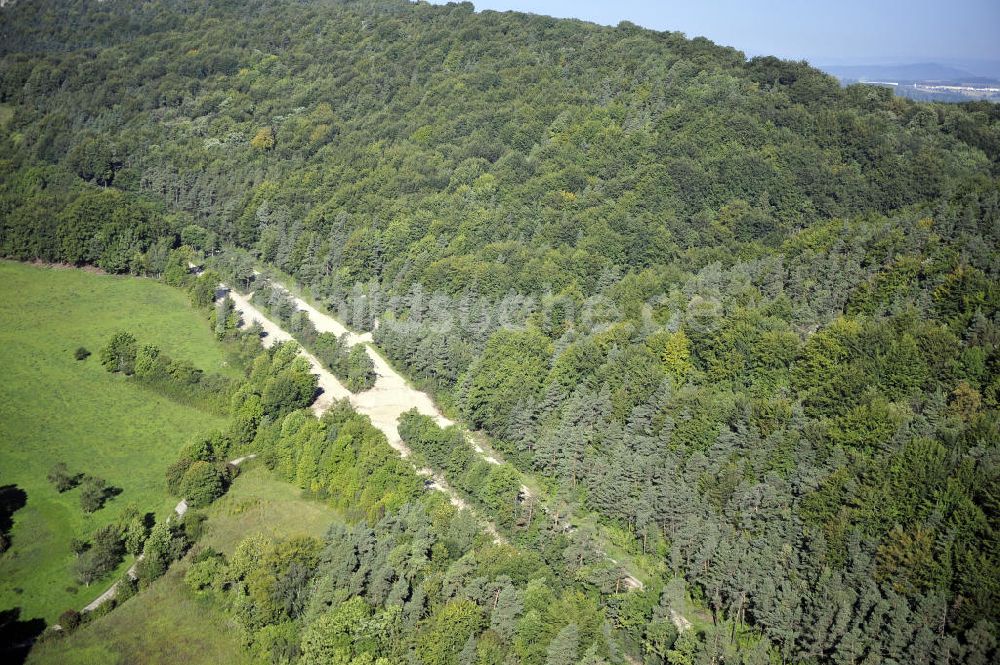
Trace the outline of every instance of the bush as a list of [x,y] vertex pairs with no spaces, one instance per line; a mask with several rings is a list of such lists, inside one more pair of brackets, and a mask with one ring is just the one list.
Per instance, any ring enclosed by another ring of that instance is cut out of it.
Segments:
[[86,552],[90,547],[89,542],[83,539],[77,538],[73,538],[71,541],[71,550],[75,555],[79,556]]
[[89,350],[81,346],[76,349],[74,353],[74,358],[79,361],[82,361],[88,358],[92,354]]
[[183,523],[184,533],[188,540],[195,543],[203,535],[207,518],[206,514],[196,511],[190,510],[184,515]]
[[210,589],[221,589],[221,583],[225,577],[226,565],[223,556],[212,548],[207,548],[195,557],[193,564],[185,575],[185,582],[195,591],[202,591]]
[[204,461],[193,462],[185,473],[181,483],[182,494],[189,506],[197,508],[206,506],[224,493],[223,477],[213,465]]
[[251,146],[262,151],[267,151],[273,149],[275,145],[275,135],[273,129],[270,127],[264,127],[259,129],[250,142]]
[[76,476],[70,474],[65,463],[60,462],[54,465],[50,470],[47,477],[50,483],[54,485],[58,492],[62,493],[76,486],[78,481]]
[[150,379],[155,378],[160,374],[164,373],[161,363],[161,352],[157,346],[149,344],[145,344],[137,349],[134,365],[134,372],[137,377],[145,379]]
[[145,588],[153,581],[165,573],[169,564],[183,556],[189,544],[184,534],[174,525],[164,522],[154,525],[146,541],[143,551],[144,558],[137,563],[136,574],[140,588]]
[[374,363],[367,353],[364,345],[359,344],[352,347],[347,357],[348,373],[346,381],[346,387],[353,392],[358,392],[367,390],[374,386],[376,378]]
[[123,538],[127,552],[133,555],[137,555],[141,553],[146,539],[149,533],[150,524],[146,517],[137,514],[123,524]]
[[114,525],[108,525],[95,532],[92,547],[77,558],[74,568],[78,582],[88,585],[92,582],[103,577],[115,569],[121,562],[125,553],[125,549],[121,534]]
[[73,609],[68,609],[60,614],[58,622],[61,627],[67,632],[71,632],[77,628],[82,621],[81,613]]
[[80,498],[80,503],[81,507],[85,512],[92,513],[102,508],[108,496],[108,488],[105,480],[97,477],[89,476],[83,480]]
[[136,571],[137,581],[139,588],[146,588],[154,581],[166,572],[167,564],[164,560],[158,557],[151,557],[147,556],[136,564]]
[[115,600],[119,605],[135,595],[138,591],[138,585],[137,580],[133,579],[127,572],[120,579],[117,584],[115,595]]
[[330,333],[320,333],[309,347],[315,352],[316,357],[340,379],[348,390],[355,392],[367,390],[374,386],[377,376],[374,369],[374,363],[367,353],[365,345],[359,344],[351,346],[348,342],[345,334],[339,338]]
[[186,457],[182,457],[173,463],[167,468],[166,477],[167,491],[174,496],[182,496],[182,484],[185,474],[193,463],[192,460]]
[[137,351],[137,344],[136,339],[132,334],[123,331],[115,334],[109,342],[101,351],[101,362],[110,372],[121,372],[128,375],[133,374]]
[[94,610],[81,614],[85,622],[89,622],[104,616],[108,614],[118,606],[119,602],[117,598],[114,597],[96,607]]

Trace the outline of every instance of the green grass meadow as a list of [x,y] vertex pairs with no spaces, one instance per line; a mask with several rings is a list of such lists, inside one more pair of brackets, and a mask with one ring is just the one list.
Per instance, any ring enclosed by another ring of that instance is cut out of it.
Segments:
[[276,478],[259,461],[251,460],[228,492],[207,510],[206,534],[199,541],[199,545],[211,547],[229,556],[241,540],[250,534],[261,534],[275,539],[302,536],[323,537],[331,523],[343,519],[336,511],[320,501],[303,497],[300,489]]
[[[190,564],[190,556],[173,565],[166,575],[110,613],[83,626],[71,635],[51,638],[36,645],[27,662],[39,665],[120,665],[135,663],[154,665],[249,664],[255,661],[241,646],[236,628],[212,596],[196,594],[184,582],[184,575]],[[206,511],[208,518],[199,546],[211,546],[229,555],[244,536],[259,533],[276,537],[307,535],[322,537],[331,522],[339,519],[336,512],[317,501],[303,498],[300,490],[276,478],[258,463],[251,462],[249,468],[236,479],[228,493]]]
[[[109,585],[113,577],[87,587],[77,587],[72,571],[71,539],[88,537],[97,528],[115,520],[128,503],[164,518],[176,502],[165,493],[164,471],[179,450],[191,437],[224,426],[222,418],[172,401],[131,382],[128,378],[106,372],[98,360],[98,351],[116,330],[130,330],[141,342],[152,342],[174,357],[187,359],[206,371],[228,372],[224,350],[215,340],[202,314],[194,310],[183,292],[148,279],[105,276],[83,271],[0,262],[0,485],[16,485],[27,493],[27,504],[13,515],[10,550],[0,556],[0,609],[20,607],[22,619],[41,617],[51,624],[65,608],[80,609]],[[62,461],[71,472],[97,475],[124,491],[95,513],[87,515],[79,506],[79,487],[60,495],[45,477],[53,464]],[[73,351],[82,345],[94,354],[84,361],[74,360]]]

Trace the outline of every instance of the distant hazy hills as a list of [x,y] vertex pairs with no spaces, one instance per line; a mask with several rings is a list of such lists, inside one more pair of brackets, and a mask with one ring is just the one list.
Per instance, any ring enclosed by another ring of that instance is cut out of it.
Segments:
[[820,69],[840,79],[842,83],[867,82],[891,86],[898,95],[918,99],[955,102],[959,101],[980,100],[1000,101],[1000,81],[996,76],[997,68],[989,65],[996,63],[983,63],[973,68],[933,62],[922,63],[858,64],[819,65]]
[[882,65],[840,65],[820,66],[823,70],[839,78],[858,80],[921,81],[946,81],[950,82],[959,81],[965,82],[978,81],[992,81],[992,79],[974,74],[966,70],[951,66],[937,63],[918,63],[916,64]]

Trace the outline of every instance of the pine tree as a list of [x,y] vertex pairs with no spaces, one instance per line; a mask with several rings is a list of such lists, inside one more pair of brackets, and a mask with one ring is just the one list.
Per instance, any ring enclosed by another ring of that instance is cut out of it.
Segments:
[[492,610],[490,626],[504,641],[511,642],[516,634],[517,622],[523,611],[524,607],[522,593],[512,586],[508,585],[499,590]]
[[563,628],[550,642],[546,652],[546,665],[576,665],[579,651],[579,630],[576,624],[570,623]]

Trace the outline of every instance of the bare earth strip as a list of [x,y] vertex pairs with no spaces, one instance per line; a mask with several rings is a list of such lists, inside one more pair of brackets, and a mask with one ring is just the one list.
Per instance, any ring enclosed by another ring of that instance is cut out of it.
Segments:
[[[309,362],[323,393],[311,407],[317,415],[322,415],[336,400],[347,399],[357,412],[368,415],[374,426],[385,434],[389,444],[404,458],[411,457],[411,451],[401,439],[397,426],[399,415],[415,407],[421,413],[432,417],[442,426],[453,424],[437,410],[432,400],[425,394],[414,389],[366,344],[366,351],[374,362],[377,379],[373,389],[355,395],[346,389],[340,381],[311,354],[303,350],[299,351]],[[268,318],[253,305],[247,297],[234,291],[228,291],[236,307],[242,314],[243,325],[260,324],[266,334],[262,341],[266,348],[278,342],[293,340],[292,336]],[[329,332],[339,336],[347,332],[351,344],[371,342],[371,335],[352,335],[337,321],[296,298],[296,304],[307,312],[319,332]],[[418,468],[416,472],[429,479],[427,487],[445,493],[455,507],[472,510],[458,493],[451,489],[444,477],[427,468]],[[487,521],[484,528],[498,543],[503,540],[493,525]]]
[[[374,387],[364,392],[351,396],[351,403],[358,410],[370,416],[376,427],[383,431],[395,448],[394,440],[402,444],[395,426],[399,416],[406,411],[415,408],[422,414],[432,417],[441,428],[455,424],[439,411],[431,398],[426,394],[411,387],[402,376],[395,371],[384,358],[367,345],[372,342],[372,333],[358,334],[348,330],[338,321],[331,316],[320,311],[299,297],[289,293],[297,307],[306,312],[318,332],[329,332],[339,336],[346,334],[349,345],[365,344],[367,353],[374,363],[377,379]],[[273,285],[283,289],[281,284]]]
[[[374,363],[377,379],[373,389],[351,396],[351,403],[359,410],[370,416],[374,424],[386,434],[391,442],[399,437],[396,425],[399,415],[408,410],[415,408],[422,414],[432,417],[439,426],[446,427],[455,424],[440,412],[430,396],[411,387],[408,383],[384,358],[368,345],[373,341],[371,331],[359,334],[349,330],[335,318],[317,309],[302,299],[289,292],[280,283],[272,282],[273,285],[286,291],[298,308],[306,312],[318,332],[331,332],[339,337],[346,334],[349,345],[365,344],[367,353]],[[501,464],[500,460],[493,456],[487,455],[481,446],[470,439],[472,447],[489,464]],[[521,490],[527,494],[529,490],[525,487]]]
[[[439,426],[446,427],[455,424],[441,413],[428,395],[411,387],[404,378],[391,367],[388,362],[371,347],[372,337],[370,332],[359,334],[350,331],[330,315],[322,312],[293,294],[289,293],[298,308],[306,312],[318,332],[327,332],[340,336],[346,334],[349,345],[363,344],[374,365],[377,376],[375,384],[370,390],[355,394],[346,389],[340,381],[311,354],[300,348],[301,355],[306,358],[317,377],[322,393],[312,407],[317,416],[321,415],[336,401],[346,398],[357,411],[368,416],[374,426],[384,433],[390,445],[404,458],[411,458],[411,451],[402,440],[397,428],[398,416],[411,409],[433,418]],[[242,325],[247,326],[257,322],[265,332],[262,343],[267,349],[279,342],[296,341],[289,333],[268,318],[250,302],[249,297],[230,289],[228,293],[242,316]],[[459,508],[472,510],[457,492],[450,488],[445,478],[428,468],[417,468],[417,473],[427,478],[427,488],[445,493],[453,505]],[[83,611],[92,611],[115,596],[117,583],[85,607]],[[485,452],[483,448],[470,438],[470,443],[482,458],[493,465],[501,461]],[[671,610],[671,619],[681,632],[691,626],[683,616]],[[485,529],[498,543],[505,541],[492,524],[484,519]],[[626,584],[631,588],[643,588],[642,582],[632,576],[626,576]],[[175,509],[177,516],[183,516],[187,509],[186,501],[182,500]],[[140,558],[129,569],[127,574],[133,578]],[[255,455],[236,458],[231,463],[237,465]],[[522,487],[523,493],[528,494],[528,487]]]
[[[266,334],[262,339],[262,343],[267,349],[280,342],[295,341],[292,336],[265,316],[249,301],[248,297],[231,290],[228,295],[234,302],[236,307],[242,314],[243,324],[248,326],[258,322]],[[319,378],[319,387],[324,391],[313,405],[314,411],[320,416],[334,401],[350,397],[351,393],[312,355],[302,350],[301,354],[309,361],[313,371]]]

